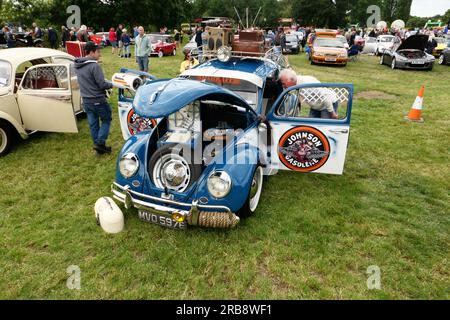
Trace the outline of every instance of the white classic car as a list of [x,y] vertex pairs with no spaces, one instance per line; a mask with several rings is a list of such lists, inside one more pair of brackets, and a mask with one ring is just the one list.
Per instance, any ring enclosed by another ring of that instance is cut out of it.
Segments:
[[78,129],[75,115],[82,112],[81,99],[77,79],[73,67],[74,57],[61,51],[42,48],[14,48],[0,51],[0,156],[6,155],[9,151],[15,136],[18,135],[25,140],[31,134],[37,131],[78,133]]
[[381,35],[377,37],[377,45],[375,51],[375,55],[380,56],[378,55],[383,55],[383,54],[386,50],[390,50],[397,44],[401,43],[401,41],[398,37],[390,35]]

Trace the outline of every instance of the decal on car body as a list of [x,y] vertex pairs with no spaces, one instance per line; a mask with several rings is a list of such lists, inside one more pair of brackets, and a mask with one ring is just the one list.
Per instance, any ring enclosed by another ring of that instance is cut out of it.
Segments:
[[307,126],[299,126],[291,129],[284,133],[280,139],[278,145],[278,155],[280,160],[286,167],[292,170],[302,172],[308,172],[316,170],[323,166],[329,158],[330,150],[330,145],[326,136],[320,131],[315,128]]

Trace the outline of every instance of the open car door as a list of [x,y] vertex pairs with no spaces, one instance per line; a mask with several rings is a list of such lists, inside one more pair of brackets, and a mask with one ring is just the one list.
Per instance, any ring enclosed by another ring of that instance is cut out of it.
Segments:
[[37,65],[29,68],[24,75],[17,92],[18,103],[24,125],[27,130],[34,130],[52,132],[60,132],[77,133],[78,131],[73,102],[71,86],[70,70],[68,64],[46,64],[44,65]]
[[[119,88],[118,93],[119,93],[118,100],[118,111],[121,130],[123,139],[126,140],[137,133],[145,131],[151,131],[156,126],[157,120],[139,116],[138,114],[134,112],[133,106],[133,102],[135,95],[135,91],[129,89]],[[152,75],[144,72],[122,68],[119,73],[143,77],[144,84],[157,79]],[[113,85],[116,80],[113,79]]]
[[[272,138],[270,146],[269,168],[295,171],[334,174],[342,174],[344,166],[349,135],[353,92],[353,84],[305,84],[288,88],[277,100],[268,114],[267,118]],[[334,114],[329,111],[334,111],[339,118],[335,119],[329,118]]]

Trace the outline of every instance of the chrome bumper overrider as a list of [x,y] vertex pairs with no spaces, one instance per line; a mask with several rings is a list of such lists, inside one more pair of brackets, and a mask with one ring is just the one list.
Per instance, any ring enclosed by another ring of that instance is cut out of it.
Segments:
[[[152,196],[144,194],[131,190],[130,185],[122,186],[114,182],[111,186],[111,190],[113,194],[113,198],[123,203],[126,209],[135,208],[151,212],[157,215],[172,218],[173,213],[183,216],[188,224],[197,226],[221,228],[231,228],[236,226],[239,221],[239,218],[227,206],[204,205],[198,204],[197,199],[190,203],[185,203],[167,199]],[[170,205],[179,207],[181,209],[169,207]]]

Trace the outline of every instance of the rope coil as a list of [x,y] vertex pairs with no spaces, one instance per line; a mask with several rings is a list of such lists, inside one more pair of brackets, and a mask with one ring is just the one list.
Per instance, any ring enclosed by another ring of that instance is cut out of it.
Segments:
[[232,213],[222,212],[208,212],[200,211],[198,219],[198,226],[202,227],[211,228],[234,228],[238,224],[240,219],[236,215]]

